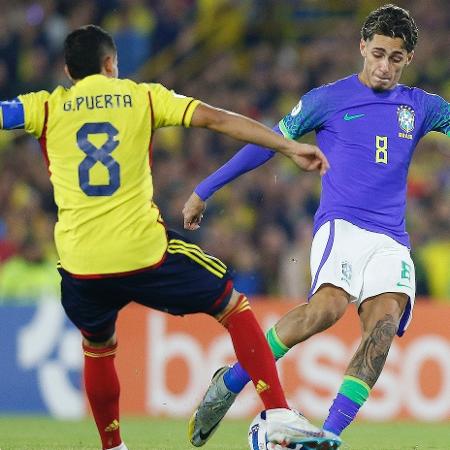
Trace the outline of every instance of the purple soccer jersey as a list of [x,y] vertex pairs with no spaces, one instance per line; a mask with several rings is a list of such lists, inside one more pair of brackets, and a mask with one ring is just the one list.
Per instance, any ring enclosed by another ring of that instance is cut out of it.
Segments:
[[[318,145],[330,161],[331,168],[323,178],[320,205],[315,215],[314,232],[328,220],[340,218],[348,221],[364,229],[385,234],[409,248],[409,238],[405,228],[407,177],[410,162],[415,148],[420,138],[431,131],[438,131],[450,136],[450,104],[441,97],[427,93],[421,89],[398,85],[393,90],[377,92],[361,83],[355,74],[348,77],[312,90],[305,94],[291,112],[282,119],[274,130],[289,138],[296,139],[311,131],[316,131]],[[197,186],[195,192],[204,200],[210,197],[214,192],[240,175],[261,165],[274,156],[274,152],[258,146],[249,144],[243,148],[231,159]]]
[[295,139],[309,131],[315,130],[318,144],[329,160],[331,168],[323,178],[320,205],[315,215],[314,231],[331,219],[344,219],[364,229],[385,234],[409,248],[409,239],[405,227],[407,176],[410,163],[415,147],[422,136],[433,130],[450,134],[449,113],[449,104],[439,96],[429,94],[420,89],[399,85],[390,91],[377,92],[361,83],[356,74],[336,82],[313,90],[306,94],[288,115],[283,118],[279,126],[284,135]]

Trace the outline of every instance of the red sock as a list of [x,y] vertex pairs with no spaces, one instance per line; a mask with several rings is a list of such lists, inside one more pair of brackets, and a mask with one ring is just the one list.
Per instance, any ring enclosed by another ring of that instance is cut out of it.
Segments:
[[100,436],[102,443],[103,449],[107,449],[115,447],[121,444],[122,440],[120,435],[119,418],[119,404],[120,386],[114,364],[114,359],[117,347],[117,343],[113,346],[101,349],[94,348],[83,345],[84,355],[84,379],[86,392],[92,411]]
[[247,299],[244,295],[241,295],[235,307],[223,317],[219,320],[228,330],[232,339],[236,355],[240,363],[250,376],[256,389],[262,400],[266,409],[279,408],[288,408],[286,399],[280,383],[273,354],[269,347],[266,339],[251,309]]

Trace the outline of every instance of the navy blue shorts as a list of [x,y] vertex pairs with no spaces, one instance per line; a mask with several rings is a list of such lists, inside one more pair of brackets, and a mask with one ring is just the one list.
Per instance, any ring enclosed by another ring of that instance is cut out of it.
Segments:
[[226,307],[230,299],[233,285],[231,275],[225,264],[218,259],[203,252],[199,247],[173,231],[168,231],[169,244],[163,262],[159,266],[134,273],[105,278],[76,278],[62,268],[58,269],[61,275],[61,301],[66,313],[70,319],[81,331],[85,337],[92,341],[103,342],[111,337],[115,329],[115,324],[119,310],[132,301],[148,307],[175,315],[191,314],[200,312],[215,315]]

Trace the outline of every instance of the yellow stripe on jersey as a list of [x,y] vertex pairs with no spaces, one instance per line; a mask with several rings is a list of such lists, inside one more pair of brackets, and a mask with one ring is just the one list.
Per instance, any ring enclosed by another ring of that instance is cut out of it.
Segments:
[[182,248],[174,249],[169,247],[167,251],[172,254],[180,253],[185,255],[202,266],[207,270],[214,274],[215,275],[219,278],[223,278],[223,274],[212,268],[200,258],[198,256],[187,250]]
[[195,250],[209,260],[211,264],[217,268],[218,270],[222,270],[226,271],[227,267],[221,260],[213,256],[206,253],[197,245],[190,243],[177,239],[171,239],[169,242],[169,246],[172,245],[181,245],[189,249]]
[[224,274],[226,271],[226,266],[220,260],[205,253],[203,251],[200,247],[194,245],[190,245],[182,241],[173,242],[177,240],[171,240],[169,243],[169,248],[176,249],[182,248],[191,253],[195,254],[202,259],[205,263],[210,265],[213,268],[219,272]]
[[167,251],[172,254],[183,254],[191,259],[212,273],[219,278],[223,278],[227,270],[216,264],[216,262],[210,259],[206,254],[201,251],[200,252],[196,249],[190,248],[183,245],[170,243],[169,244]]
[[[75,275],[103,275],[129,272],[154,265],[161,261],[168,245],[166,233],[158,207],[152,202],[153,190],[149,153],[152,136],[157,128],[168,126],[189,126],[198,100],[178,95],[159,84],[136,83],[130,80],[112,79],[99,74],[84,78],[69,89],[59,87],[51,93],[44,91],[18,96],[24,107],[25,129],[40,140],[48,157],[50,177],[58,210],[58,222],[55,228],[55,240],[62,268]],[[45,122],[45,103],[49,112]]]

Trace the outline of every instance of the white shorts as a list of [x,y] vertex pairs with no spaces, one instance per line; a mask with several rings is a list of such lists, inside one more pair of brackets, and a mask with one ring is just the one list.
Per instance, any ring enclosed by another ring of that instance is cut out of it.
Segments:
[[405,293],[410,299],[401,320],[397,334],[401,336],[405,331],[411,320],[415,296],[415,271],[413,262],[408,248],[400,244],[387,235],[364,230],[342,219],[336,219],[322,225],[316,233],[312,243],[310,263],[312,279],[312,284],[309,294],[309,299],[322,284],[331,284],[341,288],[351,295],[351,300],[359,308],[362,302],[368,298],[387,292],[396,292]]

